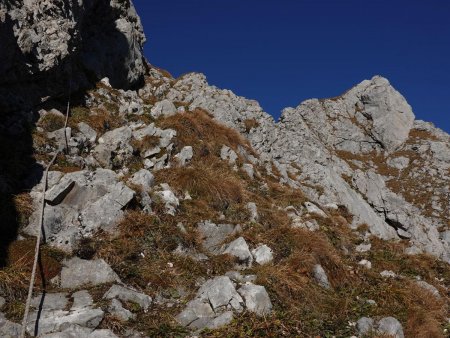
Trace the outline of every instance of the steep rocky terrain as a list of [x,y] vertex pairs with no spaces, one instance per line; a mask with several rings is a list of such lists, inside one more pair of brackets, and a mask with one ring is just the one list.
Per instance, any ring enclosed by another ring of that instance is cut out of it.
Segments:
[[[11,1],[0,4],[0,39],[15,48],[2,49],[0,91],[2,98],[0,165],[1,215],[4,234],[1,239],[0,302],[0,337],[17,337],[20,331],[35,242],[40,229],[40,202],[46,201],[42,230],[44,235],[31,310],[26,327],[27,334],[42,337],[248,337],[261,336],[312,337],[389,336],[400,337],[444,337],[449,335],[450,225],[450,136],[427,122],[417,121],[407,101],[382,76],[363,81],[337,98],[307,100],[295,108],[285,108],[279,123],[261,109],[259,104],[208,84],[204,75],[194,72],[175,79],[167,72],[144,62],[140,51],[145,37],[130,1]],[[65,124],[66,86],[70,81],[72,96],[67,129]],[[46,181],[43,170],[55,153],[59,153]],[[100,11],[102,20],[92,20]]]

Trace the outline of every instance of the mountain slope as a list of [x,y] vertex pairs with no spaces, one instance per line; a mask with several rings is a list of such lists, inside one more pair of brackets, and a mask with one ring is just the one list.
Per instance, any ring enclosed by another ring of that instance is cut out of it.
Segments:
[[[140,37],[137,45],[130,43],[124,51],[89,49],[88,57],[101,71],[73,88],[68,127],[64,129],[66,100],[50,86],[35,90],[41,79],[46,84],[57,73],[65,83],[68,74],[59,72],[66,59],[59,56],[33,65],[48,70],[6,76],[0,85],[1,93],[18,87],[17,96],[5,95],[4,106],[20,110],[0,116],[0,180],[2,225],[0,285],[0,336],[18,337],[31,269],[36,234],[42,230],[44,235],[34,296],[26,328],[28,334],[43,337],[243,337],[270,336],[277,337],[346,336],[445,337],[449,333],[450,228],[450,136],[428,123],[416,120],[406,100],[381,76],[364,81],[337,98],[307,100],[295,108],[286,108],[277,123],[255,102],[208,84],[205,75],[194,72],[175,79],[166,71],[141,62],[140,45],[143,41],[139,20],[130,1],[93,2],[26,2],[25,8],[12,1],[1,5],[2,29],[16,27],[15,33],[4,38],[21,45],[20,34],[42,26],[34,55],[41,55],[42,46],[52,41],[51,19],[71,25],[65,14],[76,15],[81,20],[75,27],[87,25],[92,33],[107,34],[119,30]],[[99,24],[84,18],[104,7],[112,6]],[[109,73],[105,55],[111,53],[119,64],[117,75]],[[75,38],[76,27],[68,30],[57,44],[61,46]],[[42,175],[43,169],[58,151],[46,182]],[[39,228],[41,199],[46,198],[43,229]],[[82,49],[90,45],[91,38],[83,35],[76,43]],[[20,109],[24,93],[32,93],[26,109]],[[86,71],[82,52],[71,54]],[[107,21],[115,27],[112,31],[102,31],[102,23]],[[33,21],[43,12],[51,23]],[[128,79],[119,85],[114,76]]]

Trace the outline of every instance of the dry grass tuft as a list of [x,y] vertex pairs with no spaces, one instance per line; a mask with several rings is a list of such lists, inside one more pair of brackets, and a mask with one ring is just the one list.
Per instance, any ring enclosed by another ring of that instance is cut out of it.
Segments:
[[14,204],[19,217],[19,226],[24,226],[28,224],[28,220],[32,213],[34,212],[33,201],[29,193],[22,193],[15,196],[14,197]]
[[243,183],[223,162],[213,159],[202,162],[194,162],[191,167],[185,168],[172,168],[161,170],[156,173],[157,182],[166,182],[181,195],[186,191],[195,199],[200,199],[204,200],[211,206],[217,209],[224,210],[233,204],[241,204],[244,200],[244,190]]
[[[35,238],[23,240],[13,242],[8,249],[8,267],[16,271],[20,271],[28,275],[27,280],[31,272],[34,258],[35,242]],[[46,246],[41,247],[39,269],[36,278],[36,286],[41,286],[43,279],[47,282],[58,274],[61,269],[61,265],[59,262],[64,257],[63,253],[56,249]]]
[[42,117],[38,122],[38,126],[42,128],[47,132],[51,132],[55,131],[64,127],[65,119],[64,117],[53,113],[48,113]]
[[251,131],[253,128],[257,128],[259,126],[259,122],[254,118],[252,119],[245,119],[244,122],[245,129],[247,133]]
[[112,331],[116,334],[122,335],[125,331],[125,323],[121,319],[114,315],[107,312],[100,324],[100,328],[104,329],[108,329]]
[[97,108],[90,110],[84,107],[74,107],[71,111],[69,121],[69,126],[73,128],[77,128],[77,124],[81,122],[87,123],[88,125],[99,133],[104,133],[110,130],[123,126],[126,122],[125,120],[112,110],[110,110],[103,108]]
[[16,266],[4,268],[0,270],[0,290],[1,294],[9,299],[21,298],[26,294],[28,283],[29,275],[26,270],[24,265],[20,266]]
[[199,157],[210,154],[218,155],[223,144],[235,149],[240,145],[252,153],[249,143],[236,131],[216,122],[208,112],[202,109],[198,108],[192,112],[188,112],[181,114],[177,114],[159,121],[159,126],[163,128],[169,128],[177,130],[178,149],[186,145],[190,145],[194,147],[194,156]]

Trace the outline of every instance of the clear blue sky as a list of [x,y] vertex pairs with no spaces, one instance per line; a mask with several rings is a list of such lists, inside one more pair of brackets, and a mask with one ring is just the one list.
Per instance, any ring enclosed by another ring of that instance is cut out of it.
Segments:
[[166,69],[176,76],[193,71],[205,73],[210,83],[220,87],[233,90],[236,94],[258,100],[264,109],[278,119],[281,109],[287,106],[295,106],[305,99],[336,96],[363,80],[378,74],[386,77],[407,98],[418,118],[433,122],[450,133],[450,0],[229,0],[225,1],[211,0],[133,0],[142,20],[148,40],[144,52],[152,64]]

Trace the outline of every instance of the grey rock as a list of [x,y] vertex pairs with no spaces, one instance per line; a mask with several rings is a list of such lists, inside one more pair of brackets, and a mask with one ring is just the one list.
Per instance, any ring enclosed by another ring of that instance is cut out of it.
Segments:
[[[49,333],[58,332],[66,326],[72,324],[92,329],[96,328],[100,323],[105,313],[100,309],[93,309],[87,308],[85,309],[78,309],[70,312],[61,310],[47,311],[42,312],[39,318],[38,335]],[[33,334],[37,317],[37,312],[30,315],[27,327],[27,331],[29,334]]]
[[264,244],[261,244],[251,251],[255,261],[257,263],[260,265],[268,264],[268,263],[272,262],[273,258],[273,253],[271,248]]
[[154,178],[153,174],[149,171],[145,169],[141,169],[132,176],[130,180],[131,183],[141,187],[144,190],[148,190],[153,187],[154,183]]
[[[90,236],[101,228],[112,233],[123,216],[123,210],[134,197],[134,192],[118,180],[117,176],[113,171],[106,169],[98,169],[94,171],[85,170],[67,174],[58,182],[55,180],[50,188],[48,196],[56,196],[53,200],[58,205],[47,205],[44,214],[44,227],[47,243],[69,252],[74,249],[81,238]],[[30,218],[29,224],[24,232],[35,237],[38,231],[40,212],[39,208],[41,196],[41,192],[32,192],[35,206],[35,211]]]
[[175,195],[169,188],[162,191],[155,192],[155,194],[156,198],[160,200],[165,205],[166,213],[170,215],[174,216],[179,205],[179,200]]
[[247,174],[250,179],[254,179],[255,172],[254,169],[253,165],[248,163],[246,163],[242,165],[242,170]]
[[313,267],[313,275],[317,283],[322,287],[326,289],[331,289],[331,285],[328,279],[328,277],[325,271],[321,265],[317,264]]
[[98,329],[100,330],[95,330],[90,334],[88,338],[119,338],[118,336],[114,334],[111,330],[107,329]]
[[35,308],[35,309],[40,308],[44,310],[63,310],[67,307],[68,303],[67,294],[65,293],[44,293],[46,294],[41,294],[33,298],[32,297],[31,306]]
[[235,151],[230,148],[227,146],[223,145],[221,149],[220,156],[222,160],[226,160],[227,161],[231,164],[235,164],[236,160],[237,160],[238,156]]
[[245,240],[243,237],[239,237],[224,247],[222,253],[224,254],[228,254],[237,258],[239,263],[238,265],[241,267],[251,267],[253,262],[253,257]]
[[59,332],[51,333],[40,335],[40,337],[47,338],[73,338],[86,337],[86,338],[90,337],[91,333],[93,332],[92,329],[91,329],[74,324],[64,324],[61,329],[63,329]]
[[366,335],[371,333],[374,329],[374,320],[371,318],[366,317],[362,317],[357,321],[356,328],[359,334],[362,335]]
[[94,148],[93,153],[94,158],[99,162],[102,167],[110,169],[117,165],[122,164],[131,156],[133,149],[129,143],[132,136],[132,130],[127,125],[108,132],[101,136],[98,140],[99,144]]
[[257,222],[259,219],[258,210],[256,205],[254,202],[250,202],[246,205],[248,212],[249,210],[250,216],[250,222]]
[[77,125],[79,132],[92,144],[94,144],[96,140],[97,136],[97,132],[87,124],[83,122],[81,122],[77,124]]
[[46,201],[54,205],[61,203],[62,201],[70,191],[73,187],[75,185],[75,181],[68,176],[62,178],[61,181],[46,192],[45,197]]
[[372,263],[369,261],[365,259],[362,260],[357,263],[367,269],[371,269],[372,267]]
[[253,312],[260,316],[271,314],[270,313],[272,309],[272,304],[268,294],[264,287],[262,286],[251,284],[247,284],[238,289],[238,293],[242,296],[245,302],[245,305],[248,311]]
[[214,311],[220,310],[222,308],[228,309],[232,309],[238,311],[242,311],[244,302],[240,295],[236,291],[235,287],[229,278],[225,276],[221,276],[209,280],[202,285],[199,290],[197,294],[197,299],[204,301],[208,301]]
[[92,331],[88,329],[81,327],[77,325],[72,325],[60,332],[39,336],[46,338],[77,338],[81,337],[86,338],[118,338],[118,336],[114,334],[111,330],[107,329],[101,329]]
[[396,319],[392,317],[385,317],[380,320],[377,325],[377,331],[382,334],[389,335],[395,338],[404,338],[403,328],[400,322]]
[[202,319],[207,318],[206,324],[203,320],[203,325],[207,325],[207,322],[214,318],[215,313],[209,304],[197,299],[188,303],[185,310],[184,310],[175,318],[179,323],[184,326],[189,326],[199,328],[195,323]]
[[222,327],[232,322],[234,316],[232,311],[227,311],[223,313],[214,318],[207,323],[205,327],[212,330]]
[[159,136],[158,134],[160,133],[160,129],[156,127],[154,123],[151,123],[151,124],[143,126],[142,128],[139,128],[133,131],[132,130],[132,134],[133,138],[139,141],[143,140],[145,137],[152,136]]
[[328,204],[324,205],[325,208],[331,210],[335,210],[335,211],[339,209],[339,206],[335,203],[326,203]]
[[115,282],[119,281],[119,277],[117,275],[112,269],[103,259],[99,259],[90,261],[75,257],[63,262],[63,267],[61,273],[61,288],[76,288],[91,284],[93,286],[101,284]]
[[128,310],[124,308],[122,304],[119,300],[115,299],[112,299],[110,304],[108,307],[108,312],[115,316],[121,320],[123,321],[127,321],[131,319],[134,319],[136,316]]
[[209,221],[205,221],[197,224],[197,229],[201,235],[203,246],[208,252],[217,254],[221,252],[222,243],[228,236],[236,234],[240,231],[240,227],[229,224],[216,224]]
[[314,204],[315,203],[309,202],[305,202],[304,204],[306,208],[308,213],[314,214],[323,217],[327,217],[326,213]]
[[450,245],[450,230],[449,230],[442,232],[440,236],[443,242],[447,244],[449,247]]
[[105,294],[102,298],[108,299],[112,299],[116,298],[122,301],[127,302],[132,302],[138,304],[146,312],[152,303],[152,298],[149,296],[126,287],[121,286],[117,285],[113,285]]
[[47,133],[47,137],[50,139],[55,141],[57,146],[59,150],[65,149],[66,144],[65,142],[67,137],[68,142],[71,138],[72,132],[70,127],[66,127],[68,128],[62,128],[58,130],[51,132]]
[[380,274],[382,277],[387,278],[396,278],[398,277],[396,273],[392,271],[388,270],[383,270]]
[[161,148],[158,146],[147,150],[145,150],[142,154],[141,152],[141,157],[146,158],[150,158],[154,156],[159,154],[161,152]]
[[312,219],[304,221],[301,217],[296,216],[291,218],[291,225],[293,228],[297,228],[306,229],[310,231],[316,231],[320,229],[320,227],[318,223],[315,219]]
[[409,246],[411,247],[405,249],[405,254],[410,255],[418,255],[422,253],[423,253],[423,251],[419,249],[419,248],[414,245],[413,246]]
[[392,88],[387,80],[380,77],[374,77],[369,85],[361,94],[361,100],[364,105],[364,113],[371,117],[373,124],[371,132],[376,139],[381,142],[387,151],[392,151],[396,149],[405,142],[408,137],[410,129],[412,128],[415,117],[410,106],[402,96]]
[[183,326],[188,326],[194,329],[198,329],[209,328],[214,329],[227,324],[232,320],[233,316],[232,309],[239,312],[242,311],[244,302],[240,295],[237,293],[234,285],[228,277],[222,276],[206,281],[200,288],[195,299],[189,302],[186,307],[175,319]]
[[[446,215],[439,218],[422,217],[420,208],[415,208],[399,196],[388,191],[385,184],[389,178],[366,174],[367,169],[377,169],[378,164],[371,161],[347,161],[340,151],[351,153],[357,156],[376,153],[387,158],[387,163],[396,169],[405,167],[408,156],[394,154],[396,150],[415,150],[426,163],[433,163],[434,168],[429,170],[432,177],[437,177],[439,169],[444,177],[450,165],[446,160],[450,157],[449,138],[445,133],[422,121],[414,121],[414,115],[403,97],[384,79],[378,76],[362,82],[339,97],[331,99],[314,99],[305,101],[297,107],[284,109],[279,123],[275,123],[272,118],[261,109],[257,102],[240,97],[228,90],[222,90],[208,84],[203,74],[193,73],[182,76],[166,94],[170,100],[188,102],[190,110],[198,107],[208,110],[219,122],[245,133],[267,170],[272,175],[272,164],[278,169],[280,182],[298,187],[297,179],[304,183],[301,188],[312,202],[319,205],[335,204],[345,206],[354,217],[351,226],[355,228],[364,223],[368,225],[370,234],[389,240],[398,239],[397,229],[405,230],[411,236],[410,242],[423,251],[450,262],[450,250],[441,243],[436,229],[448,223]],[[430,134],[434,140],[421,140],[417,147],[406,142],[412,127]],[[246,132],[244,121],[252,118],[257,126]],[[229,160],[230,148],[222,147],[221,159]],[[434,210],[444,210],[442,203],[433,202]],[[408,166],[421,170],[410,158]],[[296,180],[289,179],[288,172],[296,174]],[[355,174],[355,165],[360,167],[362,173]],[[234,164],[237,155],[229,161]],[[343,177],[352,177],[351,182]],[[245,158],[244,154],[238,149],[240,155]],[[290,165],[295,163],[295,169]]]
[[157,102],[151,110],[151,115],[155,118],[164,117],[168,117],[176,114],[177,110],[174,104],[169,100],[162,100],[164,101]]
[[184,146],[179,153],[174,156],[180,166],[184,166],[192,159],[193,155],[193,148],[190,146]]
[[23,327],[19,324],[14,323],[6,319],[3,313],[0,313],[0,335],[3,337],[8,338],[12,338],[19,337],[20,333]]
[[76,292],[72,294],[73,302],[71,309],[72,310],[87,308],[93,306],[93,299],[89,292],[85,290],[81,290]]
[[401,156],[401,157],[388,158],[387,164],[392,167],[401,170],[407,168],[410,162],[409,158]]
[[371,244],[369,243],[363,243],[358,245],[357,245],[355,249],[356,252],[361,253],[367,252],[371,250]]
[[123,213],[122,210],[134,197],[134,191],[121,183],[117,183],[111,187],[109,192],[98,200],[93,203],[81,212],[80,218],[81,218],[85,233],[91,234],[100,227],[106,230],[112,230],[111,228],[120,220]]
[[412,236],[409,232],[404,230],[400,228],[398,230],[397,228],[397,233],[400,238],[407,239],[411,239],[412,237]]

